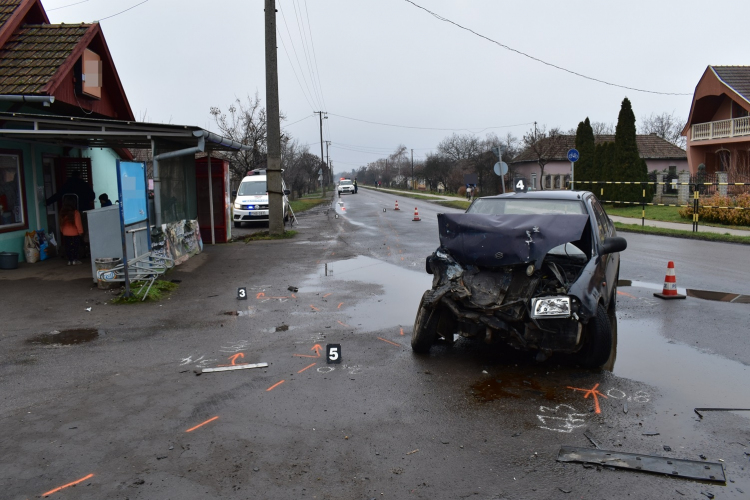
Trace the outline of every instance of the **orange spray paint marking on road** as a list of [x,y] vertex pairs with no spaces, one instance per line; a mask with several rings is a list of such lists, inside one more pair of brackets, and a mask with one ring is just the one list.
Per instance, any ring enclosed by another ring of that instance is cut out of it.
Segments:
[[291,294],[291,297],[295,299],[297,298],[295,294]]
[[589,395],[593,396],[595,407],[595,413],[599,414],[601,411],[597,395],[598,396],[601,396],[607,399],[607,396],[597,390],[599,383],[597,383],[590,389],[575,388],[568,386],[568,388],[577,391],[585,392],[584,397],[585,399],[589,397]]
[[617,294],[620,295],[626,296],[630,298],[638,298],[626,292],[618,291],[617,291]]
[[379,340],[383,341],[396,346],[402,347],[401,344],[396,343],[382,338],[378,337]]
[[42,494],[41,496],[44,497],[48,496],[65,488],[76,485],[94,476],[94,474],[92,473],[80,479],[64,485],[54,489]]
[[318,311],[320,310],[313,305],[310,305],[310,306],[314,311]]
[[340,321],[338,321],[336,322],[345,327],[350,327],[350,326]]
[[313,363],[302,369],[297,372],[298,374],[303,372],[312,367],[316,365],[318,363]]
[[219,418],[220,417],[216,416],[210,419],[191,428],[185,431],[187,433],[191,432]]
[[339,303],[337,309],[340,309],[341,307],[344,303],[342,302],[343,303]]
[[235,366],[236,364],[236,360],[239,358],[244,358],[244,353],[240,352],[240,353],[235,354],[229,358],[231,362],[231,366]]
[[328,296],[332,295],[332,293],[328,293],[324,295],[323,298],[327,298]]
[[400,328],[400,335],[403,336],[404,336],[404,333],[403,328]]
[[404,257],[401,257],[401,261],[404,261],[405,260]]
[[266,392],[268,392],[274,389],[285,382],[285,380],[281,380],[267,389]]
[[293,356],[297,357],[301,357],[318,358],[321,356],[321,351],[324,349],[318,344],[316,344],[310,349],[316,353],[316,355],[310,355],[294,354]]
[[260,292],[256,295],[256,299],[260,299],[265,297],[265,293],[264,292]]

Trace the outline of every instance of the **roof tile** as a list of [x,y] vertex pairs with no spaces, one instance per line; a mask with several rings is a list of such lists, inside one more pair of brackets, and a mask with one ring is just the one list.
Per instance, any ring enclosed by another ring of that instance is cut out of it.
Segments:
[[[80,40],[88,30],[91,25],[25,25],[12,35],[0,52],[0,94],[39,94],[72,52]],[[2,3],[0,3],[0,16],[2,12]]]
[[[654,134],[636,135],[636,141],[640,156],[644,159],[687,159],[685,150],[677,146]],[[554,151],[549,154],[549,161],[567,161],[567,151],[575,147],[575,135],[562,135]],[[516,163],[532,161],[536,161],[537,159],[529,148],[525,148],[515,157],[511,163]],[[614,142],[616,136],[612,135],[599,135],[595,137],[595,144],[607,142]]]
[[750,102],[750,66],[711,66],[721,80],[747,101]]

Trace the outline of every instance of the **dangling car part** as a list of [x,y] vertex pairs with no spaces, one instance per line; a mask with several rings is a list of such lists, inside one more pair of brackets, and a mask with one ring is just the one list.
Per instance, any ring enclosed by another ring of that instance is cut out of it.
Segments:
[[612,350],[613,336],[610,321],[616,306],[616,282],[619,270],[619,252],[628,246],[624,239],[616,236],[614,226],[591,192],[552,191],[546,192],[515,193],[477,199],[464,214],[438,214],[440,246],[426,261],[426,271],[434,276],[432,288],[424,293],[414,324],[412,346],[415,352],[427,352],[439,336],[451,343],[455,332],[466,338],[480,338],[487,342],[501,341],[521,350],[539,351],[543,360],[554,352],[576,353],[581,364],[597,367],[606,363]]

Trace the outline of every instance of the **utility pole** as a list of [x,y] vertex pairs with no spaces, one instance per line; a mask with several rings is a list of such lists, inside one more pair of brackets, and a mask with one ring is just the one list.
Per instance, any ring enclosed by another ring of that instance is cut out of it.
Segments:
[[411,149],[411,177],[412,189],[415,190],[416,190],[416,185],[414,179],[414,168],[413,153],[413,149]]
[[280,235],[284,234],[283,213],[283,199],[281,173],[281,156],[278,81],[276,31],[276,15],[275,0],[264,0],[265,6],[265,52],[266,74],[267,138],[267,188],[269,199],[269,235]]
[[[323,120],[325,112],[321,111],[313,112],[319,114],[320,128],[320,135],[321,157],[321,165],[327,165],[324,159],[323,148]],[[324,171],[322,175],[321,186],[322,184],[322,195],[324,198],[326,194],[325,190],[327,182],[327,177],[328,173]],[[324,118],[327,119],[327,114]],[[323,170],[327,170],[324,167]]]

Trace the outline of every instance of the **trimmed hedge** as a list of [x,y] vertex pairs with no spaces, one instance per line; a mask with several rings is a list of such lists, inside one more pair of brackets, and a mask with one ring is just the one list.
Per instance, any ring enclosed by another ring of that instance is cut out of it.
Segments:
[[[699,220],[727,225],[742,226],[750,226],[750,194],[745,193],[737,196],[726,196],[716,195],[706,198],[700,199],[699,214]],[[692,219],[694,211],[692,205],[679,210],[680,216],[687,219]],[[745,210],[714,208],[707,208],[704,206],[717,207],[743,207]]]

